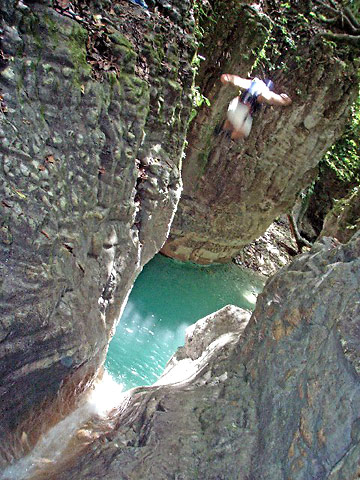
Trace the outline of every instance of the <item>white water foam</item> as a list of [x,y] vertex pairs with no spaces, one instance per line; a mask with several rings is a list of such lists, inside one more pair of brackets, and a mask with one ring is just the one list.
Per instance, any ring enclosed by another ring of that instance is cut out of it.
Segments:
[[70,441],[81,427],[91,416],[96,415],[101,417],[105,417],[107,413],[120,404],[124,396],[122,385],[115,382],[109,374],[105,370],[102,380],[97,383],[87,397],[83,404],[78,407],[75,411],[57,424],[41,437],[33,449],[28,455],[8,466],[0,476],[0,480],[25,480],[34,475],[41,466],[45,466],[49,464],[55,464],[61,457]]

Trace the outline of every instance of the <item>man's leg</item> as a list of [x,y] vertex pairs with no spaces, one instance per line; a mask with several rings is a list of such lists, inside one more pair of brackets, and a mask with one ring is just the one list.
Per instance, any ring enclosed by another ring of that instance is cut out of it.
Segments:
[[243,125],[242,129],[244,132],[245,137],[248,137],[250,133],[252,126],[253,119],[251,115],[249,114],[246,118]]
[[233,140],[237,140],[245,138],[245,132],[242,130],[233,130],[231,134],[231,139]]
[[227,118],[224,123],[222,128],[227,131],[231,131],[233,130],[233,126],[229,120]]
[[252,125],[252,119],[251,115],[248,115],[243,123],[240,128],[235,129],[232,131],[231,138],[234,140],[242,139],[248,137],[250,133]]

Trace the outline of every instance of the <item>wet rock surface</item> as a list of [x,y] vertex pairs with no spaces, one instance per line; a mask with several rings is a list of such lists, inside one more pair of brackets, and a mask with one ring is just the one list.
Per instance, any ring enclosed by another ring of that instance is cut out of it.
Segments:
[[[133,390],[112,420],[115,424],[115,429],[93,443],[83,455],[62,468],[54,478],[63,480],[94,478],[139,480],[145,478],[171,479],[233,479],[242,480],[266,478],[271,480],[290,479],[355,479],[359,474],[359,410],[360,406],[359,339],[360,236],[356,235],[346,246],[326,237],[314,245],[311,251],[301,255],[269,280],[245,329],[246,313],[235,307],[229,306],[203,320],[189,332],[186,345],[178,351],[170,362],[165,376],[166,384]],[[175,370],[183,362],[193,366],[186,378],[174,377],[171,385],[171,366]],[[221,337],[213,335],[217,330]],[[223,334],[223,325],[228,334]]]
[[158,7],[148,16],[143,8],[119,1],[116,11],[109,8],[109,2],[94,2],[83,11],[63,10],[58,6],[69,2],[26,2],[8,1],[1,4],[1,112],[0,144],[1,185],[0,266],[1,282],[0,366],[0,451],[3,459],[10,460],[28,448],[45,424],[59,419],[74,402],[77,395],[89,385],[104,360],[109,339],[134,280],[144,264],[158,251],[165,240],[181,192],[180,164],[191,105],[189,97],[192,81],[191,60],[195,46],[191,31],[193,24],[189,2],[174,2],[174,9],[179,12],[179,25]]

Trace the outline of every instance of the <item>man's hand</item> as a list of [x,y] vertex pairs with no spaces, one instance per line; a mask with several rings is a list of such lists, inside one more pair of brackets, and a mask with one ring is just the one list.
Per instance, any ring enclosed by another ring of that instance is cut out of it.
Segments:
[[230,75],[228,74],[222,74],[220,78],[221,82],[224,84],[231,82]]
[[290,105],[292,102],[291,98],[286,94],[283,93],[279,95],[282,97],[284,103],[282,104],[285,105]]
[[230,83],[236,87],[240,88],[242,90],[246,90],[250,87],[251,83],[251,79],[245,79],[236,75],[228,74],[222,74],[220,78],[221,82],[225,85]]
[[279,106],[286,106],[291,104],[292,102],[291,98],[286,94],[282,93],[283,94],[277,94],[269,90],[268,91],[264,91],[264,93],[258,97],[257,101],[260,103],[266,103],[270,105]]

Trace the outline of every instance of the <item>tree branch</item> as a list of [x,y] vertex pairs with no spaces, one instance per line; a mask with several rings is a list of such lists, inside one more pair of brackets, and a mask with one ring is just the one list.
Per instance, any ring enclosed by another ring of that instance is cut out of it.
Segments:
[[308,247],[312,247],[312,243],[311,243],[300,235],[295,219],[293,215],[294,214],[289,214],[287,215],[290,227],[291,232],[295,239],[299,252],[301,252],[304,246]]
[[360,24],[356,17],[355,16],[352,12],[349,7],[345,7],[344,11],[347,16],[355,27],[358,29],[360,29]]
[[334,7],[332,7],[321,0],[316,0],[317,5],[318,3],[318,8],[327,10],[329,12],[335,14],[335,17],[329,18],[322,18],[321,21],[328,24],[336,24],[338,20],[342,28],[348,28],[352,34],[360,34],[360,25],[356,18],[349,8],[345,8],[343,11],[337,8],[334,8],[335,6],[333,2]]
[[316,4],[317,3],[322,7],[327,10],[337,15],[339,15],[341,13],[338,9],[334,8],[320,0],[316,0]]
[[338,17],[328,18],[322,18],[321,21],[322,23],[331,24],[335,24],[339,21],[339,17],[337,16]]
[[335,33],[329,32],[325,32],[319,35],[323,36],[322,37],[335,42],[342,42],[347,43],[356,47],[360,47],[360,35],[354,35]]

